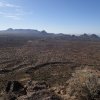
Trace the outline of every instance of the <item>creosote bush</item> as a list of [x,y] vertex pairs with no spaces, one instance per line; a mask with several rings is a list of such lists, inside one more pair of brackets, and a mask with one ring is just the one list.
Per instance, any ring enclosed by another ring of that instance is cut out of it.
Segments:
[[86,69],[82,70],[78,70],[74,73],[72,78],[67,82],[68,85],[66,91],[68,92],[66,93],[70,95],[70,97],[74,96],[76,99],[81,100],[96,100],[100,99],[100,85],[98,76],[92,71],[88,70],[89,69]]

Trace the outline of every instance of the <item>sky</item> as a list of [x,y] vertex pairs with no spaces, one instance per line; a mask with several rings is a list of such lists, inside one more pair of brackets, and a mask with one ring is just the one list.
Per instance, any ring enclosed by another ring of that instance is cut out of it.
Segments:
[[19,29],[20,28],[25,29],[29,29],[46,30],[47,32],[60,33],[74,34],[87,33],[94,33],[99,34],[100,32],[100,0],[0,0],[0,30],[3,30],[9,28]]

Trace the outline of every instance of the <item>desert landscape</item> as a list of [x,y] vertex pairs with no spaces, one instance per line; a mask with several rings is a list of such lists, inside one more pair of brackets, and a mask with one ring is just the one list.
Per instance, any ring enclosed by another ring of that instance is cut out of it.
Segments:
[[[17,35],[19,36],[8,34],[0,35],[0,68],[0,100],[99,100],[100,98],[100,38],[96,35],[90,35],[84,34],[80,36],[67,35],[63,34],[62,35],[58,34],[51,34],[44,32],[46,31],[42,31],[37,33],[41,35],[35,35],[35,33],[31,34],[27,37],[23,32],[23,36]],[[10,31],[15,32],[15,29]]]
[[100,100],[100,0],[0,0],[0,100]]

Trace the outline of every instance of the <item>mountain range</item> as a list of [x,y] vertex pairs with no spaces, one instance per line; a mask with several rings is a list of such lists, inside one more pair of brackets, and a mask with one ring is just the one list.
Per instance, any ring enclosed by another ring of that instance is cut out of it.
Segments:
[[44,38],[42,37],[47,38],[47,37],[50,38],[58,39],[73,40],[94,40],[92,41],[96,40],[94,41],[100,41],[100,37],[98,35],[94,34],[87,34],[85,33],[81,35],[77,36],[78,35],[74,35],[59,33],[58,34],[52,33],[47,33],[45,30],[41,31],[36,30],[32,29],[14,29],[10,28],[6,30],[1,30],[0,33],[0,37],[10,37],[8,36],[12,37],[10,36],[24,37],[29,37],[33,38],[31,37],[35,38],[33,37]]

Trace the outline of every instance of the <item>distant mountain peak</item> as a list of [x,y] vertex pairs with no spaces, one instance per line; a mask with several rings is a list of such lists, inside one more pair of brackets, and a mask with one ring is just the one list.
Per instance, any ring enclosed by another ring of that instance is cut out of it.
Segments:
[[13,31],[13,28],[9,28],[5,31]]
[[46,34],[48,33],[44,30],[42,30],[41,33]]

